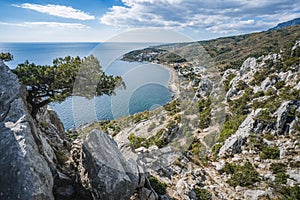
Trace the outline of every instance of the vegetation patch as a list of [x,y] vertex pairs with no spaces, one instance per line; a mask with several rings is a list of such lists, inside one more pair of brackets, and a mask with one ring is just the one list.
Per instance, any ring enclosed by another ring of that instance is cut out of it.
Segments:
[[273,174],[281,173],[285,173],[286,171],[286,166],[287,168],[286,164],[282,163],[271,163],[270,167],[270,171],[271,170]]
[[282,186],[280,189],[279,193],[280,193],[282,198],[280,199],[291,200],[299,200],[300,194],[300,186],[292,186],[294,187],[288,186]]
[[285,184],[287,183],[287,179],[289,178],[289,175],[284,172],[280,172],[276,174],[275,175],[275,181],[276,183]]
[[135,149],[136,148],[143,147],[148,148],[153,145],[155,145],[159,147],[159,148],[163,147],[169,143],[170,142],[169,140],[170,136],[177,125],[175,121],[169,121],[165,128],[159,130],[155,135],[148,138],[136,136],[132,133],[130,134],[128,138],[131,143]]
[[224,123],[220,136],[218,140],[218,142],[222,143],[223,142],[237,131],[241,123],[245,120],[246,116],[247,115],[241,115],[237,116],[233,116],[228,120]]
[[180,112],[180,107],[179,109],[180,104],[179,100],[174,100],[170,102],[165,105],[164,104],[164,109],[169,112],[167,113],[170,115],[174,115],[179,112]]
[[230,177],[227,181],[229,185],[234,187],[239,186],[245,187],[250,186],[251,186],[255,183],[260,181],[259,173],[256,171],[252,164],[248,161],[243,165],[237,165],[228,163],[227,162],[222,170],[222,172],[229,174],[231,174],[231,179]]
[[279,159],[280,155],[280,151],[278,147],[274,146],[267,146],[263,148],[261,153],[260,154],[260,158],[265,159]]
[[202,98],[197,102],[197,106],[199,110],[200,114],[199,115],[199,122],[198,126],[200,129],[204,129],[209,127],[211,120],[211,106],[210,108],[211,103],[211,99],[209,98],[206,99]]
[[197,200],[212,200],[212,194],[207,190],[203,188],[199,189],[200,188],[195,188],[193,191],[195,192]]
[[194,138],[194,140],[191,145],[189,149],[192,153],[193,155],[199,157],[200,152],[201,154],[202,149],[202,145],[200,141],[198,139]]
[[264,110],[262,110],[260,114],[261,115],[258,115],[255,119],[263,121],[270,123],[272,123],[276,121],[276,119],[272,117],[270,111],[266,109]]
[[212,153],[213,157],[215,157],[216,158],[218,153],[219,153],[220,150],[222,146],[223,145],[219,143],[215,143],[217,144],[213,145],[212,149]]
[[149,118],[149,111],[145,111],[143,112],[137,113],[131,116],[133,121],[135,122],[133,123],[138,123],[144,120],[148,120]]
[[236,74],[230,74],[227,78],[223,83],[226,91],[228,91],[229,90],[231,86],[230,83],[232,79],[236,77]]
[[12,61],[13,59],[13,55],[10,53],[9,52],[5,53],[1,52],[0,55],[0,60],[3,60],[5,62]]
[[[155,177],[153,176],[149,176],[151,177],[148,177],[149,182],[152,188],[157,194],[162,195],[166,194],[167,184],[160,181]],[[149,186],[148,187],[150,190]]]

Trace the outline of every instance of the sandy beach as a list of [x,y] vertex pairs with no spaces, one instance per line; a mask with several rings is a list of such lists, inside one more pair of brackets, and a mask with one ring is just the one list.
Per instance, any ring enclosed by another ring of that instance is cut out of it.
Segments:
[[180,91],[178,87],[178,75],[175,69],[171,66],[164,64],[162,64],[162,66],[169,70],[170,75],[169,82],[168,86],[170,90],[173,94],[173,99],[177,99],[179,96],[180,95]]

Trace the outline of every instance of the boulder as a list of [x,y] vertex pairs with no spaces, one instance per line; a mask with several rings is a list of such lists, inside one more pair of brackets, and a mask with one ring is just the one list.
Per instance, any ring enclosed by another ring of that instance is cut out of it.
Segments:
[[116,142],[112,138],[102,131],[96,130],[92,130],[85,139],[82,145],[82,174],[81,178],[86,187],[91,191],[95,199],[103,199],[112,200],[129,199],[130,197],[138,186],[140,181],[140,169],[134,160],[127,161],[119,150]]
[[25,100],[25,90],[20,85],[17,78],[4,63],[0,60],[0,169],[0,199],[54,199],[52,192],[53,184],[53,178],[49,166],[41,153],[42,145],[41,140],[38,134],[37,128],[27,109]]
[[289,169],[291,170],[287,170],[287,174],[288,174],[290,179],[292,179],[298,183],[299,185],[300,181],[300,169]]
[[294,110],[294,111],[299,112],[300,105],[300,101],[295,100],[293,101],[289,101],[283,102],[277,110],[273,115],[276,119],[276,133],[282,135],[286,134],[286,133],[290,132],[290,126],[296,118],[295,117],[290,115],[290,112]]
[[300,40],[297,40],[292,48],[291,55],[292,56],[297,56],[297,54],[296,49],[300,47]]
[[211,92],[213,88],[213,82],[211,80],[203,78],[203,80],[202,78],[199,84],[199,88],[197,92],[202,96],[200,97],[204,97],[208,95],[207,94]]
[[259,197],[267,197],[271,195],[272,193],[272,191],[268,190],[267,191],[261,190],[249,190],[251,189],[247,190],[244,193],[244,198],[246,199],[257,200],[261,198]]
[[258,65],[256,59],[257,58],[250,57],[244,61],[241,67],[240,72],[240,76],[242,76],[246,74],[247,73],[252,71],[253,73],[256,69],[257,71]]
[[221,148],[218,155],[220,157],[224,156],[227,154],[231,154],[240,153],[242,149],[241,148],[245,141],[245,139],[249,137],[250,133],[255,131],[257,132],[261,131],[261,127],[256,123],[255,117],[259,115],[261,113],[261,109],[257,109],[257,110],[252,111],[242,123],[239,127],[235,134],[234,134],[227,139],[224,144]]

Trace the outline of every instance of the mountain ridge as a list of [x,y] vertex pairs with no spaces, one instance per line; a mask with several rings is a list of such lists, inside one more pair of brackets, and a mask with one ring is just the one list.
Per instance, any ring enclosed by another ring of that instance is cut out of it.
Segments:
[[285,27],[299,25],[300,23],[300,18],[295,18],[295,19],[280,23],[276,26],[272,28],[268,29],[269,30],[275,30],[280,29]]

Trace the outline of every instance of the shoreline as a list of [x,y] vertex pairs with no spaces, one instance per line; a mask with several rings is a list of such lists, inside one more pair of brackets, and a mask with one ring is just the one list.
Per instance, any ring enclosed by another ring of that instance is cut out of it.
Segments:
[[179,98],[180,92],[180,90],[179,90],[177,85],[178,81],[178,75],[174,68],[172,66],[165,64],[161,64],[161,66],[162,66],[168,70],[170,75],[168,82],[168,87],[169,89],[172,93],[173,94],[172,97],[173,100]]

